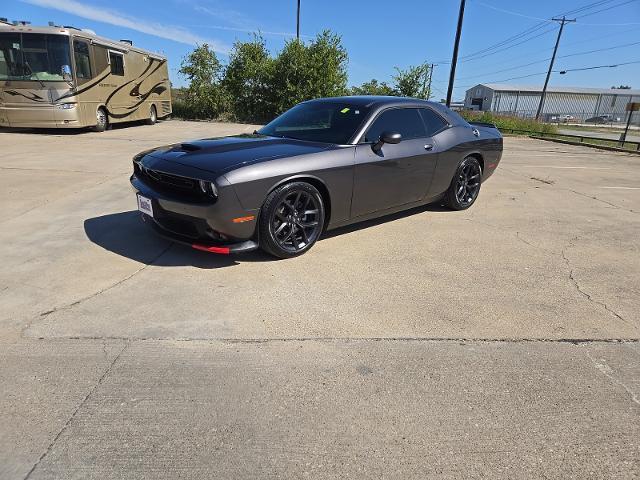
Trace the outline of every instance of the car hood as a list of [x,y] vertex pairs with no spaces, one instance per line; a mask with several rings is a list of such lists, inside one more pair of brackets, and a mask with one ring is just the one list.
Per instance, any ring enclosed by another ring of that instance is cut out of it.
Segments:
[[194,140],[161,147],[143,153],[144,155],[170,162],[218,174],[222,174],[238,167],[258,162],[319,152],[336,147],[329,144],[302,141],[291,139],[270,137],[256,134]]

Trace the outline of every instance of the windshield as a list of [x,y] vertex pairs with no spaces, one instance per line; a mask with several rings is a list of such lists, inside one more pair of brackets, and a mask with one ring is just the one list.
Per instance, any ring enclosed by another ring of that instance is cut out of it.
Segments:
[[71,65],[69,49],[69,37],[64,35],[58,35],[27,33],[0,33],[0,80],[17,80],[60,81],[64,80],[62,73],[62,65]]
[[368,113],[368,108],[332,101],[302,103],[292,108],[278,117],[257,132],[264,135],[335,144],[347,144],[363,121]]

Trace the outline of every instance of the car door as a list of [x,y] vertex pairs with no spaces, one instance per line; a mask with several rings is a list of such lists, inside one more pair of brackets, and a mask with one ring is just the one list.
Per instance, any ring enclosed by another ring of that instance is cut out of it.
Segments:
[[[415,108],[390,108],[380,113],[367,130],[356,148],[354,172],[354,183],[351,216],[354,218],[390,208],[418,201],[425,197],[437,162],[436,148],[432,139],[428,137],[419,109]],[[383,144],[379,150],[375,150],[371,147],[379,138],[381,133],[386,131],[400,133],[402,137],[398,144]]]

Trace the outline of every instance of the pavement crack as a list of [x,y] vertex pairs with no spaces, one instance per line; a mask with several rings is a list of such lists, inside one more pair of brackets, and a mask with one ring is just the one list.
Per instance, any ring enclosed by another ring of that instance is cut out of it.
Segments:
[[632,401],[640,406],[640,399],[636,393],[627,385],[612,374],[612,369],[608,365],[599,362],[591,355],[587,349],[584,349],[585,354],[592,362],[595,368],[609,379],[614,383],[623,388],[630,396]]
[[630,212],[636,214],[640,212],[620,206],[597,197],[593,195],[586,194],[572,189],[566,189],[568,191],[581,196],[603,203],[612,207],[618,209]]
[[[575,194],[607,205],[614,208],[636,214],[640,213],[635,210],[626,208],[616,204],[607,201],[597,197],[593,195],[583,193],[579,191],[568,188],[560,187],[556,183],[555,188]],[[524,175],[517,171],[512,170],[501,165],[500,170],[513,174],[515,176],[531,180],[531,179],[548,183],[540,179]]]
[[[45,311],[39,314],[39,318],[46,317],[56,312],[70,309],[115,288],[120,285],[126,282],[143,271],[150,266],[154,264],[173,247],[174,243],[171,243],[161,251],[155,258],[124,278],[100,290],[68,304]],[[32,318],[22,330],[22,336],[28,330],[30,329],[34,322]]]
[[515,236],[517,240],[531,247],[545,252],[553,255],[557,255],[557,253],[540,246],[536,245],[525,239],[522,235],[520,231],[516,231],[515,233],[511,230],[507,228],[497,225],[489,223],[471,217],[463,219],[472,223],[476,223],[490,227]]
[[605,303],[598,300],[594,299],[592,295],[583,289],[575,277],[573,267],[569,259],[566,254],[566,250],[572,246],[578,237],[574,237],[562,251],[561,254],[569,270],[568,276],[577,291],[590,302],[602,307],[612,315],[627,325],[633,325],[616,311],[612,309]]
[[52,450],[58,440],[71,424],[81,409],[91,397],[96,390],[104,381],[129,345],[128,341],[109,364],[106,369],[93,386],[77,406],[65,423],[50,443],[47,448],[34,464],[24,478],[24,480],[28,480],[36,469]]

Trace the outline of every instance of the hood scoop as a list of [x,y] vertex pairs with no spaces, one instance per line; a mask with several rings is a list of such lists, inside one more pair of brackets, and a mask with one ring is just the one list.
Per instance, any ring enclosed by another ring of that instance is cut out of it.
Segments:
[[200,146],[195,144],[189,143],[184,143],[180,144],[180,149],[183,151],[191,152],[200,150],[203,148]]

